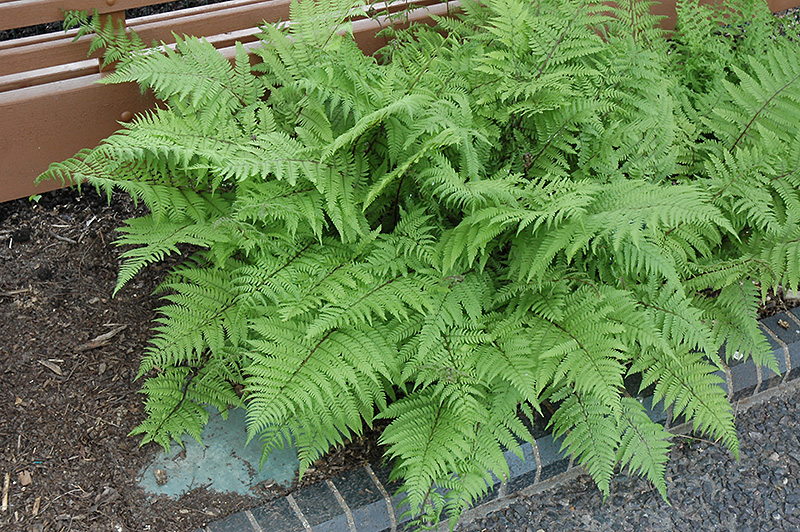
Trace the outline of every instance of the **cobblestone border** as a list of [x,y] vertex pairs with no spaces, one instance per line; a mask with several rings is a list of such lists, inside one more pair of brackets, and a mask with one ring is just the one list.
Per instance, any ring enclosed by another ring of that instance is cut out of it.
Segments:
[[[231,515],[194,532],[401,532],[407,519],[399,519],[403,512],[399,506],[402,496],[390,494],[397,492],[398,483],[389,481],[390,468],[378,465],[366,465],[332,479],[307,487],[254,508]],[[800,376],[800,307],[761,320],[760,325],[777,358],[779,373],[754,365],[751,361],[735,364],[717,372],[730,399],[735,403]],[[551,483],[555,478],[577,469],[560,450],[560,443],[548,434],[537,435],[534,444],[527,443],[522,446],[524,461],[510,452],[506,453],[510,470],[509,482],[497,482],[476,507],[544,483]],[[643,401],[652,419],[670,428],[684,424],[682,419],[674,419],[662,410],[652,410],[652,398],[648,397]]]

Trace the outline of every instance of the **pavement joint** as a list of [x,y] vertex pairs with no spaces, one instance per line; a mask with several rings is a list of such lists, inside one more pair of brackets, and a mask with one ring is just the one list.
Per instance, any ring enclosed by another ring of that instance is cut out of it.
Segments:
[[354,521],[352,513],[346,502],[339,491],[335,485],[330,479],[326,479],[325,482],[332,492],[333,492],[334,496],[345,514],[348,525],[350,532],[357,532],[356,530]]
[[262,528],[258,522],[255,518],[251,511],[247,510],[244,511],[244,512],[248,519],[251,525],[255,532],[264,532]]
[[795,322],[796,325],[800,327],[800,319],[793,314],[789,312],[786,313],[786,314],[790,319],[790,320]]
[[725,380],[727,387],[728,402],[732,400],[734,386],[733,388],[733,379],[731,370],[729,365],[723,362],[725,376]]
[[761,366],[759,365],[754,364],[755,369],[758,383],[753,393],[753,395],[757,395],[761,389],[761,387],[764,381],[763,380],[763,371]]
[[309,523],[305,517],[302,511],[299,507],[292,494],[286,495],[286,500],[287,500],[305,529],[305,530],[309,531],[313,531]]
[[378,478],[369,464],[364,466],[367,473],[373,481],[383,497],[386,503],[390,524],[390,532],[396,532],[397,528],[397,522],[392,503],[390,495]]
[[539,451],[538,445],[534,439],[534,443],[532,446],[532,451],[536,465],[536,474],[534,479],[534,483],[538,483],[541,479],[542,461]]

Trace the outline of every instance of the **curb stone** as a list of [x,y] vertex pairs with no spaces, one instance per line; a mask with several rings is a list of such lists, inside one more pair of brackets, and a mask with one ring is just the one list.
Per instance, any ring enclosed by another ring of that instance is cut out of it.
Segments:
[[[390,469],[387,465],[366,465],[333,478],[304,488],[251,509],[233,514],[193,532],[402,532],[409,518],[401,518],[404,509],[400,507],[401,495],[394,495],[400,483],[389,481]],[[779,373],[757,366],[751,361],[732,364],[716,372],[733,404],[800,377],[800,307],[760,320],[760,326],[776,357]],[[537,435],[533,444],[522,444],[523,460],[510,452],[506,453],[510,471],[509,479],[505,483],[497,479],[493,487],[475,506],[489,504],[499,498],[505,498],[540,485],[550,487],[584,470],[560,451],[561,442],[548,434]],[[685,422],[681,417],[673,418],[670,412],[652,408],[652,397],[646,397],[642,401],[652,420],[681,431]]]

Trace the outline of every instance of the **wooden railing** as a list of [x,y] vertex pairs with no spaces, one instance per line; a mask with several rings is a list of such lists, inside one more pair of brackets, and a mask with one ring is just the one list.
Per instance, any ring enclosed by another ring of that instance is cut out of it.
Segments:
[[[58,188],[59,183],[49,182],[34,186],[34,179],[52,162],[69,158],[81,149],[94,146],[118,129],[120,121],[128,121],[136,114],[156,105],[153,97],[132,84],[104,85],[96,83],[103,75],[98,57],[86,58],[90,37],[84,37],[73,42],[76,30],[0,42],[0,202],[18,198]],[[250,46],[256,44],[257,26],[263,22],[276,22],[288,19],[290,0],[232,0],[220,3],[132,19],[126,23],[146,42],[157,41],[172,42],[172,33],[205,37],[227,56],[232,57],[236,40]],[[125,22],[125,10],[157,4],[159,0],[0,0],[0,31],[9,29],[62,20],[64,10],[97,11],[103,15]],[[386,43],[376,37],[376,32],[390,24],[406,24],[413,21],[430,21],[430,14],[444,15],[458,5],[458,1],[426,0],[398,0],[374,4],[354,18],[353,29],[356,39],[364,52],[371,53]],[[675,0],[664,0],[654,7],[654,12],[667,16],[665,27],[673,26],[675,17]],[[779,11],[800,5],[800,0],[769,0],[772,11]]]
[[[128,121],[136,114],[156,105],[151,94],[142,95],[135,84],[103,85],[96,83],[102,76],[99,58],[87,58],[90,36],[73,41],[76,30],[0,42],[0,202],[18,198],[58,188],[59,183],[49,182],[34,186],[34,180],[52,162],[69,158],[82,148],[93,147],[120,127],[118,121]],[[126,24],[145,41],[173,42],[172,33],[207,37],[225,56],[233,57],[236,40],[250,46],[257,44],[257,26],[265,22],[276,22],[289,19],[290,0],[233,0],[205,6],[132,19]],[[155,4],[159,0],[0,0],[0,30],[62,20],[62,9],[97,10],[100,14],[124,21],[125,9]],[[372,53],[385,44],[375,33],[390,24],[406,24],[413,21],[430,21],[431,14],[444,15],[458,3],[435,0],[401,0],[376,4],[353,19],[353,31],[360,46],[366,53]]]

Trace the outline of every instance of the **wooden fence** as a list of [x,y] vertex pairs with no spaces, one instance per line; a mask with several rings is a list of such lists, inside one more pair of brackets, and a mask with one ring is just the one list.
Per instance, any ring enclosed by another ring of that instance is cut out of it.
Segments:
[[[125,121],[156,104],[150,94],[142,95],[135,84],[103,85],[96,83],[103,75],[98,57],[86,59],[90,36],[74,41],[75,30],[4,41],[0,41],[0,202],[55,189],[60,185],[51,181],[35,187],[33,181],[51,162],[66,159],[81,149],[94,146],[117,129],[120,121]],[[290,0],[232,0],[220,3],[132,19],[127,24],[146,42],[157,41],[172,42],[172,33],[207,37],[225,56],[232,57],[236,40],[250,46],[256,44],[257,25],[263,22],[275,22],[288,19]],[[0,0],[0,31],[55,21],[64,20],[62,10],[97,11],[103,15],[125,22],[125,10],[158,4],[158,0]],[[458,5],[458,1],[426,0],[397,0],[373,4],[371,9],[366,9],[353,20],[353,29],[357,42],[369,54],[386,44],[375,37],[377,31],[389,24],[406,24],[412,21],[430,21],[430,14],[443,15]],[[653,11],[667,16],[666,27],[674,24],[675,0],[663,0]],[[779,11],[800,5],[800,0],[769,0],[772,11]]]
[[[118,121],[129,121],[135,114],[153,106],[155,102],[150,94],[142,95],[135,84],[103,85],[96,83],[103,75],[98,58],[87,59],[90,36],[72,42],[77,30],[0,41],[0,201],[6,201],[58,188],[59,183],[49,182],[34,187],[33,181],[51,162],[66,159],[81,149],[94,146],[119,128]],[[226,2],[133,19],[127,24],[146,42],[156,41],[173,42],[172,33],[207,37],[223,54],[233,58],[235,41],[256,45],[257,24],[288,20],[290,0],[232,0]],[[157,4],[159,0],[0,0],[0,30],[63,20],[62,9],[97,10],[100,14],[124,21],[126,9]],[[384,45],[374,34],[389,23],[405,23],[418,20],[430,20],[430,14],[445,15],[454,4],[435,0],[402,0],[372,5],[377,16],[367,16],[367,10],[353,21],[353,31],[360,46],[369,54]]]

